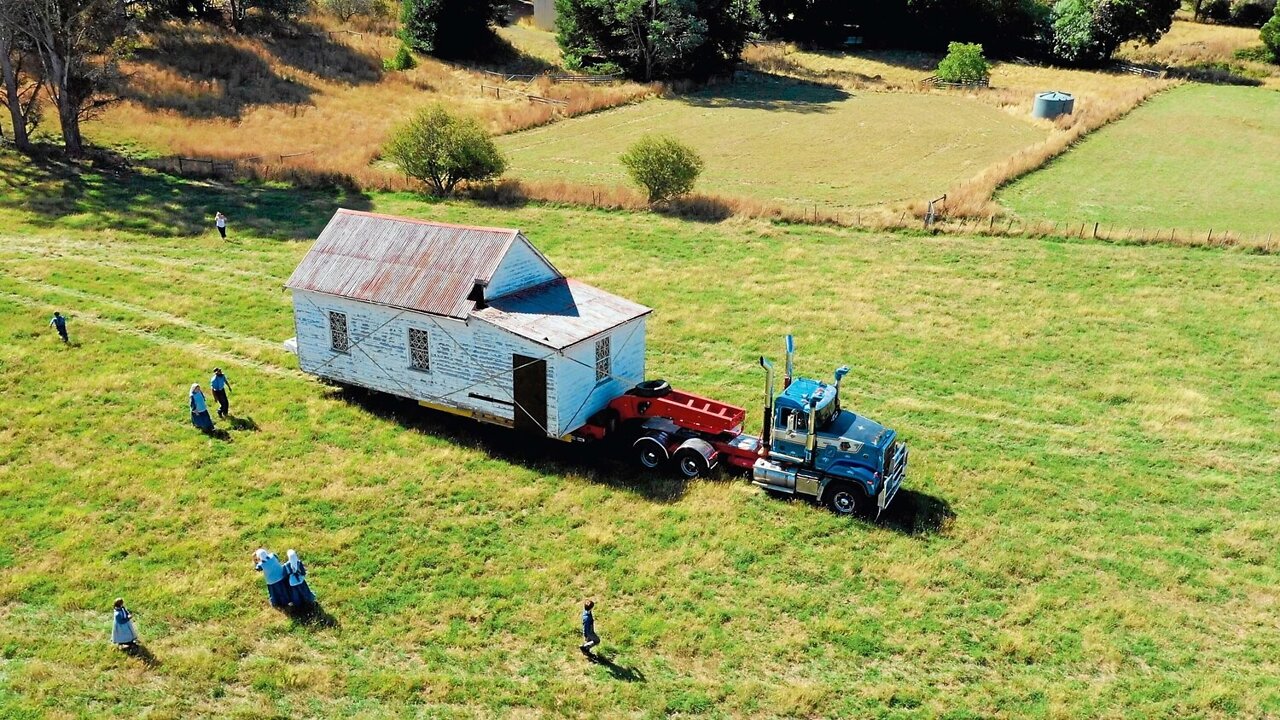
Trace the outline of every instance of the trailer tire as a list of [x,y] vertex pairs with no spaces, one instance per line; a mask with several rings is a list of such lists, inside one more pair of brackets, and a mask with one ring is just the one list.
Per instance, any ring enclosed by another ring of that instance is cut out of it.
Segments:
[[870,508],[872,499],[858,488],[848,483],[841,482],[833,484],[826,490],[825,499],[828,508],[835,514],[842,517],[852,517],[866,514]]
[[657,379],[653,380],[648,380],[638,383],[633,390],[634,395],[641,397],[654,398],[665,396],[670,393],[672,389],[669,383],[662,379]]
[[676,470],[684,479],[691,480],[707,475],[715,464],[716,458],[716,449],[704,440],[696,438],[685,440],[673,455]]
[[645,435],[636,440],[633,446],[637,460],[642,467],[651,470],[661,467],[669,458],[669,454],[663,443],[653,436]]

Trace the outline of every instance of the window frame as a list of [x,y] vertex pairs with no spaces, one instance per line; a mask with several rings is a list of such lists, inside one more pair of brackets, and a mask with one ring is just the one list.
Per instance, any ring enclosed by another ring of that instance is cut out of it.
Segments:
[[[331,351],[341,354],[350,354],[351,343],[350,340],[350,322],[348,313],[334,310],[328,311],[328,318],[330,342],[330,347]],[[335,341],[338,336],[335,330],[335,318],[341,318],[343,347],[339,348]]]
[[[419,372],[431,373],[431,343],[429,330],[415,327],[408,327],[406,334],[406,344],[409,355],[409,369]],[[425,364],[419,364],[414,345],[415,333],[422,338],[422,351],[425,356]]]
[[[597,385],[612,379],[612,356],[611,335],[606,335],[597,339],[594,346],[595,350],[595,380]],[[604,351],[602,355],[602,347]]]

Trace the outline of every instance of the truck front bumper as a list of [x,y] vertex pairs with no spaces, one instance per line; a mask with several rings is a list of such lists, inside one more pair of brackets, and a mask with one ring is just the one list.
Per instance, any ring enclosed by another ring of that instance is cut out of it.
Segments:
[[892,469],[883,482],[877,498],[878,511],[883,512],[890,504],[900,489],[908,463],[908,449],[904,442],[899,444],[891,464]]

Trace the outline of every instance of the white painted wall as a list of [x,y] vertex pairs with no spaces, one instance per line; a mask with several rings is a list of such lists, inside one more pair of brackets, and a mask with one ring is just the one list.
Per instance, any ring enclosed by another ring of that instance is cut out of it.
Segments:
[[611,337],[612,365],[611,377],[597,384],[595,373],[595,354],[596,342],[602,335],[566,348],[556,371],[560,391],[558,397],[558,416],[565,427],[576,428],[582,425],[595,413],[607,406],[611,400],[645,379],[646,315],[617,327],[605,334]]
[[495,271],[485,292],[486,299],[492,299],[560,277],[560,273],[536,252],[528,241],[521,234],[513,243]]
[[[553,351],[495,327],[475,320],[465,322],[353,301],[337,297],[294,290],[294,311],[300,369],[318,376],[403,397],[489,413],[509,421],[515,419],[513,406],[470,397],[475,394],[512,402],[512,354],[541,358]],[[564,358],[548,357],[548,435],[559,436],[571,431],[559,429],[557,379]],[[409,327],[427,329],[430,339],[430,373],[412,369],[407,336]],[[345,354],[331,351],[328,311],[346,312],[351,350]]]

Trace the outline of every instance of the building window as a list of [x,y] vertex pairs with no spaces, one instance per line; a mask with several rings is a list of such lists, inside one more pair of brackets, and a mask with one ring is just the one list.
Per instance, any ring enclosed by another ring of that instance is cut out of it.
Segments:
[[596,382],[598,383],[610,377],[611,373],[611,348],[610,337],[607,336],[597,341],[595,346],[596,356]]
[[426,372],[430,372],[429,335],[427,330],[412,328],[408,328],[408,340],[410,355],[410,368]]
[[331,348],[336,352],[345,353],[349,352],[350,345],[349,341],[347,317],[345,313],[329,311],[329,320],[331,340]]

